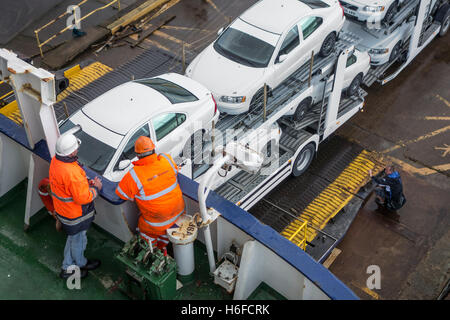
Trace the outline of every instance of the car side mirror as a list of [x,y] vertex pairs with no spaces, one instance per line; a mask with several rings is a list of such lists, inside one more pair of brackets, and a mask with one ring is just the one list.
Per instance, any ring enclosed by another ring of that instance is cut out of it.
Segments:
[[217,33],[219,35],[223,32],[224,28],[223,27],[219,29]]
[[286,59],[288,55],[286,54],[282,54],[284,55],[280,55],[278,58],[278,63],[281,63],[286,60]]
[[122,171],[129,167],[131,164],[131,160],[125,159],[127,160],[123,160],[119,162],[118,169]]

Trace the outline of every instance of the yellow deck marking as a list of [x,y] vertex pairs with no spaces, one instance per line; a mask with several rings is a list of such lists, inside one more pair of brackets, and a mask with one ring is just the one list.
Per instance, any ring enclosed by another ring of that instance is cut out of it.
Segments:
[[[183,44],[183,41],[179,39],[161,31],[157,30],[156,30],[152,33],[155,35],[166,39],[174,42],[178,44]],[[186,43],[186,46],[188,46],[190,45]]]
[[436,97],[447,105],[447,107],[450,107],[450,102],[446,100],[446,99],[439,95],[436,95]]
[[418,142],[435,136],[450,130],[450,125],[434,131],[426,134],[415,139],[414,139],[407,141],[401,141],[396,145],[381,152],[381,153],[385,154],[406,146],[406,145]]
[[147,38],[142,42],[148,42],[146,43],[152,44],[159,48],[160,49],[167,50],[165,51],[170,51],[170,49],[164,46],[158,42]]
[[301,243],[303,240],[302,233],[298,231],[302,226],[304,221],[315,228],[307,227],[306,236],[306,240],[310,242],[316,237],[317,233],[316,229],[320,230],[324,228],[330,219],[337,215],[343,207],[345,207],[362,186],[366,184],[369,179],[368,170],[371,169],[375,175],[382,170],[384,166],[382,162],[373,153],[363,150],[332,183],[315,198],[305,209],[300,215],[298,220],[295,220],[280,233],[285,237],[290,240],[295,244]]
[[215,4],[212,0],[206,0],[207,3],[211,5],[214,9],[226,19],[228,19]]
[[160,15],[179,2],[181,1],[179,0],[171,0],[171,1],[163,5],[161,9],[152,16],[149,20],[150,21],[156,17]]
[[379,300],[379,295],[373,291],[367,288],[368,287],[363,287],[362,290],[374,298],[374,299]]
[[7,96],[8,96],[13,93],[12,89],[11,91],[0,97],[0,100]]
[[377,300],[379,300],[381,298],[380,295],[375,292],[364,286],[358,285],[360,284],[355,283],[355,281],[353,281],[352,280],[351,285],[359,289],[373,298]]
[[437,116],[428,116],[423,119],[428,120],[448,120],[446,121],[450,120],[450,117],[444,116],[441,117]]
[[[68,96],[69,94],[78,90],[100,77],[109,72],[112,71],[112,68],[99,62],[95,62],[82,69],[78,65],[71,68],[65,71],[64,75],[69,79],[69,87],[67,88],[56,97],[58,102]],[[16,100],[15,100],[4,107],[0,109],[0,113],[9,118],[17,124],[22,125],[23,122],[21,114]]]
[[174,26],[164,25],[159,29],[168,29],[177,30],[194,31],[207,32],[211,32],[211,30],[202,29],[189,27]]
[[448,144],[444,144],[444,147],[434,147],[434,149],[439,150],[443,150],[442,158],[443,157],[444,157],[448,154],[450,153],[450,146]]
[[411,174],[416,174],[420,175],[425,176],[438,173],[440,171],[446,171],[450,170],[450,163],[441,165],[434,166],[431,168],[425,168],[427,167],[419,168],[415,167],[399,159],[390,156],[386,158],[398,165],[402,168],[402,170]]

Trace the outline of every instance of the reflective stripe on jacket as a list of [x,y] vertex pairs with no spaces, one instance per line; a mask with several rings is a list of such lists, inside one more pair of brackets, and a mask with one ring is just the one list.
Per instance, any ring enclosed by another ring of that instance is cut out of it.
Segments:
[[116,194],[121,198],[125,200],[135,200],[138,207],[141,213],[138,226],[141,232],[148,234],[164,234],[166,229],[170,227],[175,221],[184,211],[184,202],[181,190],[178,184],[177,179],[178,168],[169,155],[165,154],[158,155],[155,154],[142,158],[132,164],[135,166],[126,174],[120,182],[116,190]]
[[54,207],[58,217],[62,224],[65,231],[70,235],[88,229],[94,217],[94,208],[93,201],[98,195],[96,188],[90,187],[85,173],[74,157],[73,159],[63,157],[55,156],[52,160],[50,165],[49,176],[51,191]]

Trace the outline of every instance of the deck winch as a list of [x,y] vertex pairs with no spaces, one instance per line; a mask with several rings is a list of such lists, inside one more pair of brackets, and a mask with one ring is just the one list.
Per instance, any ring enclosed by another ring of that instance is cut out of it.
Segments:
[[121,252],[116,257],[121,263],[125,265],[125,279],[121,284],[120,289],[133,299],[142,299],[163,300],[172,299],[176,293],[176,271],[177,267],[174,259],[159,249],[154,249],[144,240],[138,236],[134,236],[123,248]]

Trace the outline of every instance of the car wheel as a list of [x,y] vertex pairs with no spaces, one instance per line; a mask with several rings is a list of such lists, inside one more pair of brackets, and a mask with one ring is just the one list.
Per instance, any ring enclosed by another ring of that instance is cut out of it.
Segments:
[[311,100],[312,99],[308,98],[306,99],[305,99],[298,105],[296,109],[293,117],[295,121],[301,121],[304,117],[307,111],[310,109],[311,105]]
[[396,2],[392,4],[391,5],[388,9],[382,22],[386,24],[387,24],[391,23],[397,12],[398,8],[398,2]]
[[347,96],[350,97],[357,95],[363,79],[363,76],[360,74],[358,74],[352,81],[349,87],[347,88],[346,93]]
[[397,59],[400,54],[402,43],[400,40],[394,47],[391,53],[389,60],[389,62],[391,62]]
[[264,88],[260,88],[255,94],[252,98],[249,108],[249,112],[253,112],[257,110],[262,109],[264,104]]
[[335,33],[330,33],[325,39],[323,43],[322,44],[319,54],[320,56],[325,57],[329,56],[334,50],[335,48],[336,41],[336,37]]
[[315,154],[315,147],[314,143],[310,143],[304,147],[299,153],[296,158],[293,164],[292,176],[297,177],[304,173],[307,170],[311,163]]
[[450,27],[450,5],[445,5],[440,8],[436,15],[436,21],[440,22],[441,24],[441,29],[439,35],[441,37],[445,36],[447,33]]

